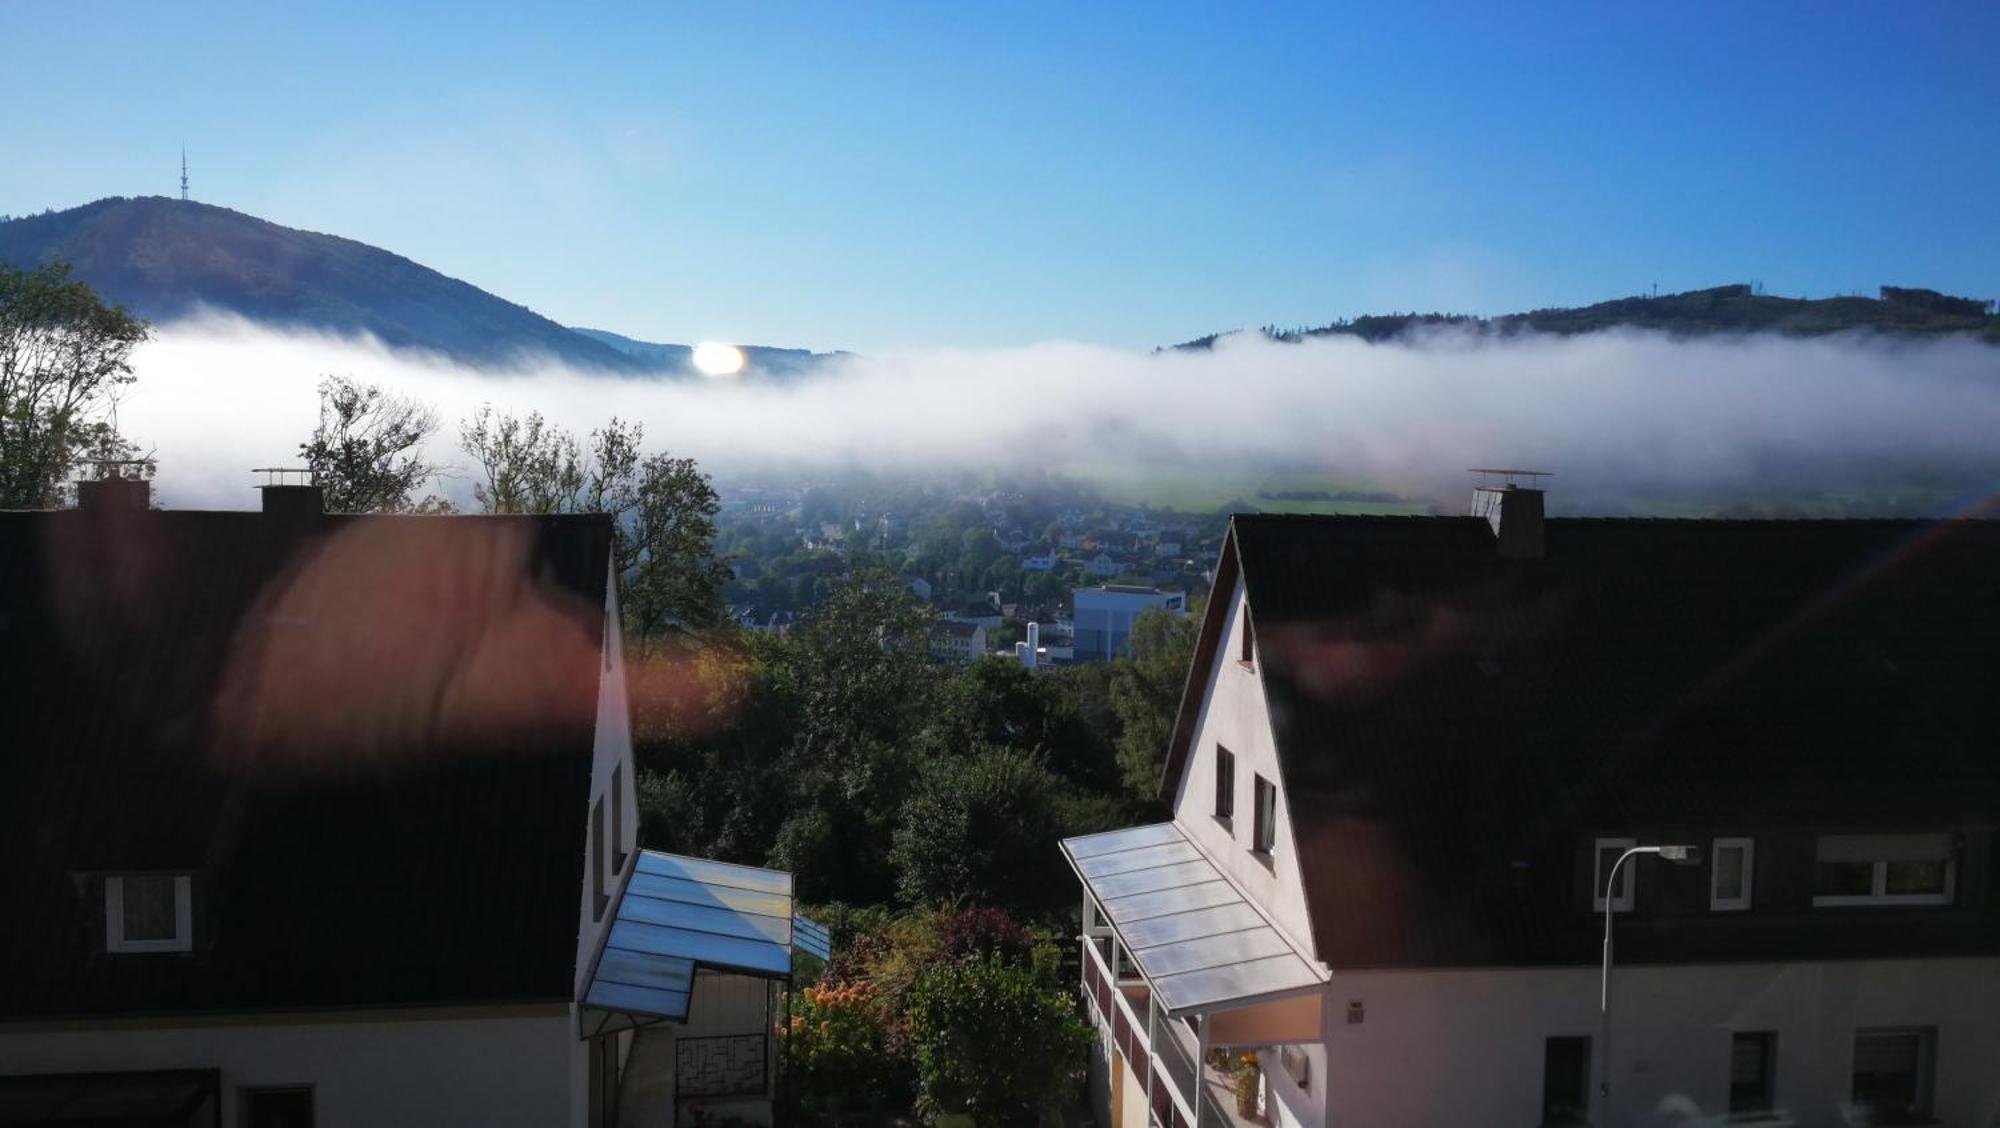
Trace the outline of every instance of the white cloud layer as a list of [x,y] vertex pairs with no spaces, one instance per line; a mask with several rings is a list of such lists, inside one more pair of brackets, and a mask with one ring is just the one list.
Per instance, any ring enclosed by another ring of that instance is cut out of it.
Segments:
[[[1671,498],[1711,505],[1796,491],[1855,496],[1884,511],[1936,504],[1909,498],[1986,494],[2000,476],[2000,350],[1965,340],[1915,342],[1853,337],[1676,340],[1648,332],[1488,341],[1447,333],[1408,344],[1371,345],[1343,336],[1287,345],[1248,336],[1225,338],[1213,352],[1138,353],[1067,342],[994,350],[939,350],[844,360],[825,375],[795,383],[650,381],[591,375],[533,363],[509,372],[478,371],[363,340],[264,330],[229,318],[166,325],[134,358],[139,380],[120,409],[121,428],[160,456],[159,495],[171,507],[254,508],[252,467],[293,464],[316,419],[315,382],[329,372],[375,382],[435,403],[445,421],[433,456],[458,464],[456,423],[483,402],[522,413],[532,408],[581,433],[613,415],[644,422],[649,441],[724,472],[782,466],[818,473],[847,468],[889,472],[1123,465],[1240,474],[1244,467],[1331,475],[1357,486],[1455,502],[1465,494],[1467,466],[1519,465],[1556,471],[1550,503],[1561,512],[1615,511],[1634,498]],[[470,484],[460,479],[445,490],[463,498]]]

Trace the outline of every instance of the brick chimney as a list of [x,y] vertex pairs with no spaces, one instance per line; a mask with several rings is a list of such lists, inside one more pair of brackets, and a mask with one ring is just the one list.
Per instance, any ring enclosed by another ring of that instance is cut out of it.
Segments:
[[[1540,478],[1550,476],[1547,472],[1513,469],[1474,469],[1482,477],[1474,492],[1472,510],[1474,516],[1485,517],[1494,530],[1499,556],[1508,559],[1538,559],[1544,557],[1544,492],[1539,486]],[[1519,479],[1525,479],[1531,484],[1523,485]]]
[[[307,470],[272,468],[261,468],[252,472],[268,475],[266,483],[258,487],[262,495],[261,506],[262,512],[271,517],[289,520],[315,520],[323,514],[323,496],[321,487],[311,481],[311,472]],[[300,481],[287,481],[288,475],[297,475]]]
[[150,504],[150,484],[147,480],[114,475],[92,480],[80,480],[76,482],[78,509],[88,511],[125,510],[146,510]]

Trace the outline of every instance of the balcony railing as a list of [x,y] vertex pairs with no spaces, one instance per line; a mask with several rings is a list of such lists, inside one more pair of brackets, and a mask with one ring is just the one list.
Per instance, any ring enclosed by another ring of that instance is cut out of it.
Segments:
[[[1096,937],[1083,942],[1083,988],[1095,1021],[1112,1034],[1112,1039],[1147,1099],[1151,1123],[1161,1128],[1194,1128],[1196,1117],[1190,1095],[1198,1090],[1197,1054],[1174,1033],[1181,1024],[1159,1012],[1147,990],[1143,1016],[1127,996],[1126,987],[1145,989],[1140,979],[1121,984],[1108,965]],[[1220,1125],[1228,1122],[1216,1118],[1212,1103],[1202,1123]],[[1158,1047],[1166,1053],[1156,1052],[1154,1031],[1158,1031]]]

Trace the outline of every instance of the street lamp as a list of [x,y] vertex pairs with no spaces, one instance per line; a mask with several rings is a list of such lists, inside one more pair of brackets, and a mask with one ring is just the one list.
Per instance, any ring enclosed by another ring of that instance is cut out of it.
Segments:
[[1610,1035],[1611,1031],[1610,1004],[1610,989],[1613,954],[1612,927],[1614,911],[1614,893],[1618,871],[1625,861],[1637,855],[1652,854],[1679,865],[1698,865],[1701,861],[1700,847],[1687,845],[1657,845],[1629,847],[1617,858],[1606,877],[1603,895],[1604,929],[1600,994],[1599,1083],[1598,1089],[1599,1107],[1597,1122],[1600,1128],[1609,1128],[1609,1082],[1611,1067]]

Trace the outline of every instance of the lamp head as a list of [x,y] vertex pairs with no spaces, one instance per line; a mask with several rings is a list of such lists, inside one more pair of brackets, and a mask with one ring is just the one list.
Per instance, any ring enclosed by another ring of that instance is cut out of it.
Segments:
[[1691,845],[1666,845],[1659,847],[1659,856],[1665,860],[1681,865],[1695,865],[1700,863],[1702,859],[1700,847]]

